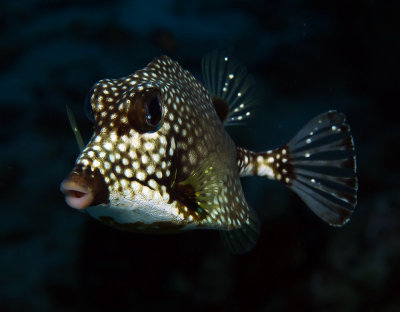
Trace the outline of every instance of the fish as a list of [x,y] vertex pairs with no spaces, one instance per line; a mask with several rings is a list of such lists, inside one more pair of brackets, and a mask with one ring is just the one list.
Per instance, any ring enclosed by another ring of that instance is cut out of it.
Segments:
[[[356,206],[358,184],[356,172],[356,159],[353,138],[343,113],[332,110],[318,115],[301,128],[293,138],[280,147],[259,152],[236,146],[227,131],[226,126],[239,124],[249,120],[254,102],[254,80],[243,65],[227,54],[220,52],[211,52],[202,59],[203,83],[168,56],[157,57],[142,69],[122,78],[101,80],[94,85],[87,98],[86,108],[93,123],[93,133],[87,145],[83,146],[72,170],[62,182],[60,188],[69,206],[84,212],[105,224],[118,229],[135,232],[167,233],[198,229],[218,230],[223,244],[236,255],[248,252],[257,244],[261,229],[261,223],[254,208],[247,203],[240,178],[251,176],[259,176],[279,182],[294,191],[317,216],[332,226],[341,226],[348,222]],[[75,122],[70,121],[76,134]]]

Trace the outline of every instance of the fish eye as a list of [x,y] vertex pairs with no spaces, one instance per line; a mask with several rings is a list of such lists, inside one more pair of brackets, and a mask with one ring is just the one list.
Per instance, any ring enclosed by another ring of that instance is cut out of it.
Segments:
[[149,89],[138,93],[134,95],[131,105],[128,112],[128,118],[129,122],[133,128],[142,133],[147,132],[154,132],[158,130],[161,126],[163,118],[163,108],[162,101],[160,97],[159,92],[155,89]]
[[88,119],[93,123],[94,122],[94,118],[92,110],[91,102],[91,98],[93,94],[94,88],[92,88],[87,94],[85,98],[84,107],[85,114]]

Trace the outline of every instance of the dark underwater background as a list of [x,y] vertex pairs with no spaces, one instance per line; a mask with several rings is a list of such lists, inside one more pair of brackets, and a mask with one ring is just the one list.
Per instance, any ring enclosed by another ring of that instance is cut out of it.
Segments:
[[[276,0],[267,1],[215,0],[189,1],[25,0],[21,1],[1,1],[0,7],[0,311],[150,311],[154,310],[229,311],[400,311],[400,213],[399,170],[400,132],[397,109],[399,105],[399,7],[390,1]],[[290,139],[303,124],[316,115],[330,109],[336,109],[346,114],[356,142],[359,183],[359,203],[350,223],[341,228],[330,227],[315,216],[295,194],[277,183],[259,178],[248,178],[242,181],[248,201],[256,209],[262,220],[262,232],[256,248],[248,254],[236,257],[222,246],[218,233],[210,231],[194,231],[176,235],[155,235],[127,233],[109,228],[67,206],[58,186],[72,167],[79,152],[66,115],[66,104],[73,110],[85,141],[91,136],[91,125],[85,116],[83,106],[85,96],[95,82],[103,78],[119,78],[140,69],[157,56],[167,54],[201,79],[201,57],[212,50],[225,50],[246,65],[255,78],[260,94],[255,117],[244,126],[228,129],[237,144],[258,151],[278,147]]]

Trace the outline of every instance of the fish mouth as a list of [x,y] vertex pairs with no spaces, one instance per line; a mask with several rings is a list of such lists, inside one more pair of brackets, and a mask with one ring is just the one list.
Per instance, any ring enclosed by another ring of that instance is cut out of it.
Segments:
[[65,196],[66,203],[71,207],[79,210],[83,210],[90,206],[95,206],[101,204],[109,203],[109,194],[108,189],[103,177],[100,173],[98,169],[92,170],[83,169],[80,165],[74,168],[74,169],[60,185],[60,190]]
[[87,208],[93,203],[94,199],[94,195],[88,186],[83,185],[69,178],[68,178],[62,182],[60,188],[61,192],[65,195],[65,199],[68,205],[73,208],[81,210]]

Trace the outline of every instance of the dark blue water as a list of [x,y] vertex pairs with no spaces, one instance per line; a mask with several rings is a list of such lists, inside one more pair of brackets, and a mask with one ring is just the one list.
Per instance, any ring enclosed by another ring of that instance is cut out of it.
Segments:
[[[0,194],[0,311],[125,311],[150,310],[303,311],[395,311],[399,309],[400,267],[399,124],[395,109],[399,104],[398,54],[398,10],[387,1],[309,1],[301,0],[261,1],[182,1],[93,1],[89,0],[31,1],[4,1],[0,5]],[[67,207],[59,190],[59,183],[73,166],[78,150],[66,116],[65,105],[72,107],[85,140],[91,136],[91,125],[84,116],[83,102],[86,94],[98,79],[123,77],[144,66],[156,56],[167,54],[200,78],[200,60],[203,55],[215,49],[226,50],[240,60],[256,78],[261,94],[256,117],[244,127],[229,129],[238,145],[257,150],[273,148],[285,143],[302,125],[315,115],[334,108],[345,113],[352,128],[357,149],[360,190],[360,201],[351,222],[342,228],[331,228],[313,215],[297,197],[284,187],[260,178],[249,178],[243,182],[249,203],[257,210],[263,221],[262,233],[257,247],[249,254],[235,257],[222,247],[217,233],[202,231],[169,236],[124,233],[107,227]]]

